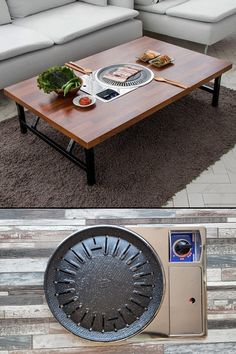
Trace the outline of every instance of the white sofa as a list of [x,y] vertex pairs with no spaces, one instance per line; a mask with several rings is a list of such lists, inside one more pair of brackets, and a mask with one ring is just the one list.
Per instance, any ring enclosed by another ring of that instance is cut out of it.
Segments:
[[159,0],[159,2],[152,0],[135,0],[135,7],[140,13],[139,18],[143,23],[144,30],[186,40],[203,44],[207,47],[221,40],[236,30],[236,0]]
[[133,9],[133,0],[11,0],[0,0],[0,89],[38,74],[49,66],[62,64],[69,60],[76,60],[142,36],[142,22],[136,19],[138,12]]

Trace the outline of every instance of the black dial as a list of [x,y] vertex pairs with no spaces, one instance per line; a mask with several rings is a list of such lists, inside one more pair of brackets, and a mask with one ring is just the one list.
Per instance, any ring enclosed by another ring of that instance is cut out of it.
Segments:
[[175,242],[173,249],[174,247],[174,252],[177,256],[182,257],[186,257],[190,252],[192,248],[192,246],[190,242],[184,239],[182,239]]

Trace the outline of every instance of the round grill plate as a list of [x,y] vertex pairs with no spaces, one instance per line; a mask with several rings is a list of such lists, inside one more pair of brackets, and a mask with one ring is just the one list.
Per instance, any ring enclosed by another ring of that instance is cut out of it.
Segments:
[[[139,87],[147,84],[152,81],[154,77],[154,73],[149,69],[141,65],[131,63],[129,64],[116,64],[102,68],[96,71],[94,75],[96,81],[97,81],[101,84],[106,85],[110,87],[114,87],[131,88]],[[130,65],[140,70],[141,68],[141,71],[135,75],[131,77],[125,82],[118,82],[105,78],[104,79],[104,75],[110,73],[114,71],[120,67],[124,67],[128,65]]]
[[85,229],[74,234],[68,238],[56,249],[47,266],[44,285],[47,302],[55,318],[67,329],[73,333],[86,339],[105,342],[124,339],[141,331],[152,320],[159,308],[163,294],[163,271],[157,255],[145,240],[132,232],[122,228],[106,226],[100,226]]

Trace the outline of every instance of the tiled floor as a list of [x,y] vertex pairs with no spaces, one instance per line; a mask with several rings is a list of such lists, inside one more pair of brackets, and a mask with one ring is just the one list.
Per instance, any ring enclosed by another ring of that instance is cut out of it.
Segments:
[[[165,206],[172,207],[223,207],[227,206],[232,207],[236,207],[236,145],[231,151],[226,154],[218,161],[201,174],[198,178],[188,185],[187,185],[185,189],[176,194]],[[223,59],[227,59],[233,63],[233,69],[222,76],[222,85],[229,88],[236,90],[236,32],[230,36],[216,44],[209,47],[208,52],[209,55]],[[203,46],[196,44],[162,36],[159,38],[175,44],[180,45],[196,51],[203,52],[204,50]]]
[[[176,194],[165,206],[170,207],[236,207],[236,145],[232,150],[223,156],[216,163],[201,174],[198,178],[188,185],[187,185],[185,189]],[[208,54],[220,58],[230,60],[234,65],[231,71],[223,75],[222,81],[222,85],[232,89],[236,90],[236,33],[212,46],[208,49]],[[0,92],[0,121],[7,119],[16,115],[16,111],[14,103],[2,95],[4,94]],[[203,46],[196,44],[182,41],[171,38],[167,39],[163,37],[161,38],[175,44],[184,46],[197,51],[203,52]]]

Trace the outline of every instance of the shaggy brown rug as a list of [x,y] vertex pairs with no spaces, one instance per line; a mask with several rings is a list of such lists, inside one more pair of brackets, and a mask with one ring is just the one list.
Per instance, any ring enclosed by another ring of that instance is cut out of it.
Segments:
[[[203,91],[198,90],[141,122],[101,144],[95,150],[95,158],[97,174],[97,184],[92,187],[87,186],[85,173],[30,132],[26,135],[21,135],[16,117],[0,123],[0,169],[1,173],[0,202],[1,207],[159,207],[164,205],[169,198],[184,187],[235,145],[236,141],[236,92],[222,87],[220,103],[219,108],[213,108],[210,103],[211,96]],[[38,127],[61,142],[66,143],[65,138],[48,127],[42,121]],[[83,150],[79,146],[75,150],[76,154],[83,156]]]

